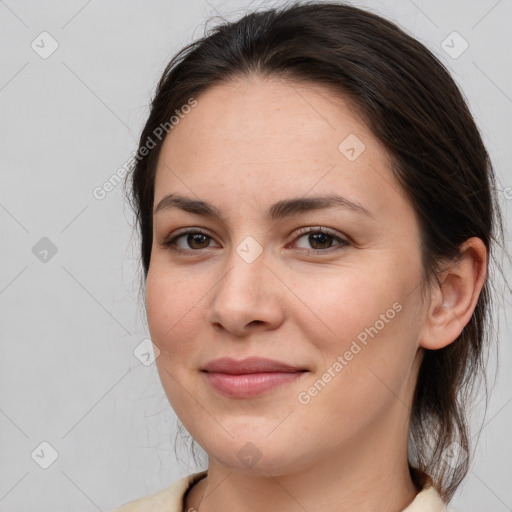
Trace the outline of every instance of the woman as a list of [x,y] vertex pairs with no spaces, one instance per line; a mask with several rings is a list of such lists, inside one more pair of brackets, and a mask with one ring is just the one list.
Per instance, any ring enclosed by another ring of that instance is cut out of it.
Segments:
[[180,421],[208,455],[208,469],[185,477],[159,493],[127,503],[116,511],[323,511],[327,510],[432,512],[443,510],[468,470],[470,446],[465,411],[468,390],[482,369],[489,305],[488,266],[494,240],[502,228],[491,163],[466,103],[445,68],[426,48],[395,25],[374,14],[343,4],[307,3],[248,14],[235,23],[225,23],[181,51],[167,67],[157,87],[131,176],[131,199],[140,230],[148,322],[163,388]]

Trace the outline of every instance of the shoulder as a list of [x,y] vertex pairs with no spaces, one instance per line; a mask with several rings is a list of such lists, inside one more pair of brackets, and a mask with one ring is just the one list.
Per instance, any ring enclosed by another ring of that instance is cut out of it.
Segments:
[[202,478],[207,474],[207,470],[188,475],[178,480],[168,487],[154,494],[128,502],[110,511],[111,512],[182,512],[183,504],[183,498],[188,489],[197,481]]
[[412,503],[405,509],[401,512],[449,512],[447,506],[434,486],[430,478],[429,478],[420,492],[416,496]]

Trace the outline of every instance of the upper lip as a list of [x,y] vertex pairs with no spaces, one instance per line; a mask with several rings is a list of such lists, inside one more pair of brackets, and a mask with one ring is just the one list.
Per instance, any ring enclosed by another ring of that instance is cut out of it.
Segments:
[[202,371],[235,374],[261,373],[268,372],[293,372],[306,371],[306,369],[279,361],[265,358],[251,357],[240,360],[236,360],[228,357],[223,357],[209,362],[201,368]]

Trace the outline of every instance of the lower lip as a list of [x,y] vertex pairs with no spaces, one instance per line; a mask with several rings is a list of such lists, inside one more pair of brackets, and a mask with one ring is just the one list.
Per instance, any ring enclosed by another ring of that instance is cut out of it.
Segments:
[[262,373],[242,374],[238,375],[232,374],[209,372],[204,372],[211,386],[216,390],[229,397],[247,397],[256,396],[298,379],[306,372],[278,372]]

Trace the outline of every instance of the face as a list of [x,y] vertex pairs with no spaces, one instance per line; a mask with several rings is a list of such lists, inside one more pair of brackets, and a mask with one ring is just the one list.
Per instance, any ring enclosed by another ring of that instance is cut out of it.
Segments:
[[[197,105],[172,129],[162,147],[155,180],[155,210],[167,195],[208,203],[220,216],[167,201],[154,216],[152,255],[146,285],[146,303],[151,339],[160,351],[156,364],[169,402],[186,428],[214,461],[238,471],[283,474],[341,454],[359,443],[377,442],[384,430],[406,422],[416,374],[421,323],[419,227],[414,212],[391,173],[387,154],[347,101],[320,86],[257,78],[215,86],[197,98]],[[273,359],[301,371],[238,376],[203,371],[205,365],[223,356],[239,360],[251,357]],[[328,206],[317,199],[330,196],[342,197]]]

